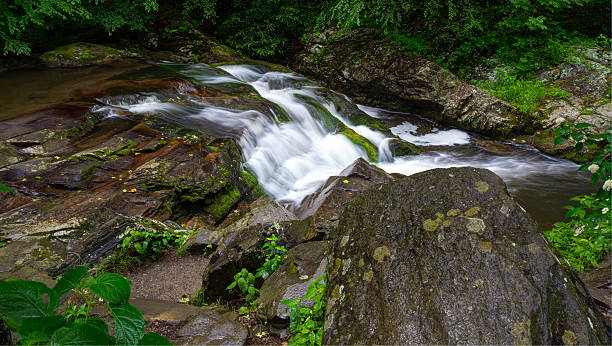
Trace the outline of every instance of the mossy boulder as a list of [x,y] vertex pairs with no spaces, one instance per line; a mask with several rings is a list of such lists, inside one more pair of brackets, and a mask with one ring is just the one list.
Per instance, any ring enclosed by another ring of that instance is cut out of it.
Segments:
[[87,66],[115,61],[128,55],[127,53],[110,47],[97,44],[79,42],[68,45],[59,47],[44,53],[40,57],[41,61],[50,67],[76,67]]
[[532,219],[510,196],[502,180],[489,170],[466,167],[430,170],[368,189],[350,202],[342,214],[328,263],[327,310],[323,340],[327,344],[610,344],[609,330],[605,320],[590,297],[584,285],[572,270],[560,262],[554,250],[545,240]]

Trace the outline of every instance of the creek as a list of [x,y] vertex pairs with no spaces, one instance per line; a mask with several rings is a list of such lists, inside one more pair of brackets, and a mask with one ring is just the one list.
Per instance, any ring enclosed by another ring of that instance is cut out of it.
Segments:
[[[368,158],[366,151],[343,135],[326,126],[331,116],[367,139],[378,148],[378,162],[373,163],[388,172],[408,175],[434,168],[469,166],[490,169],[504,179],[509,191],[544,229],[562,219],[570,197],[593,190],[586,174],[577,172],[578,165],[569,161],[548,156],[528,146],[505,143],[430,121],[413,114],[394,112],[355,104],[348,98],[297,74],[273,71],[261,66],[241,65],[226,65],[215,68],[205,64],[181,65],[167,63],[159,65],[175,71],[186,78],[217,90],[229,91],[244,96],[245,90],[250,90],[254,97],[275,105],[268,112],[223,104],[218,102],[210,103],[206,99],[179,92],[178,97],[160,92],[146,92],[98,99],[99,104],[92,109],[108,117],[125,116],[126,112],[152,114],[211,135],[237,138],[243,153],[245,167],[255,175],[266,192],[290,209],[299,205],[305,196],[314,192],[331,176],[336,175],[359,157]],[[347,109],[359,112],[387,124],[394,135],[417,146],[423,151],[421,155],[393,157],[389,145],[393,139],[389,135],[366,126],[352,124],[346,113]]]

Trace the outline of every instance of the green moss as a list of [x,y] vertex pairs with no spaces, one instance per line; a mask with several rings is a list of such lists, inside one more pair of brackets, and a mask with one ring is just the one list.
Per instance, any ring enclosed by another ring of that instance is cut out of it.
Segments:
[[340,127],[344,127],[343,123],[335,117],[323,106],[318,102],[310,97],[298,94],[294,96],[307,104],[305,105],[309,110],[312,116],[316,118],[323,126],[327,131],[332,132],[336,130]]
[[258,181],[256,177],[249,172],[244,170],[243,169],[240,173],[241,178],[244,180],[248,187],[252,189],[253,188],[257,186],[258,186]]
[[82,171],[80,175],[81,181],[85,181],[89,179],[95,175],[100,169],[100,168],[94,165],[95,166],[90,166],[90,167]]
[[362,136],[358,134],[353,130],[349,128],[346,128],[339,133],[345,136],[355,144],[361,146],[365,150],[367,155],[370,162],[377,162],[377,155],[378,157],[377,149],[369,140]]
[[96,44],[79,42],[59,47],[42,54],[40,58],[42,62],[54,64],[59,62],[78,63],[86,62],[90,60],[103,59],[109,56],[120,56],[121,52],[112,48]]
[[231,209],[236,201],[240,199],[241,195],[240,191],[234,186],[226,193],[220,194],[216,194],[213,198],[210,204],[204,208],[205,211],[213,215],[215,219],[220,219],[228,213]]

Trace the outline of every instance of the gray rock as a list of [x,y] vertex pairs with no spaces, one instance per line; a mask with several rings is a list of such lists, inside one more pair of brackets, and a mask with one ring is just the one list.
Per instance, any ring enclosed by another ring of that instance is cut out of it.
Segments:
[[333,221],[337,221],[343,209],[349,201],[355,197],[361,192],[374,185],[393,180],[393,177],[377,167],[370,164],[360,157],[336,176],[329,177],[325,184],[312,194],[305,197],[299,207],[294,211],[299,218],[305,218],[313,215],[316,223],[323,220]]
[[10,145],[0,142],[0,168],[2,168],[19,162],[25,159],[20,155],[19,155],[14,147]]
[[561,263],[532,220],[510,197],[502,180],[490,171],[466,167],[431,170],[369,189],[351,201],[342,214],[328,266],[327,311],[323,340],[324,344],[412,344],[416,343],[453,344],[463,343],[486,344],[610,344],[609,327],[593,302],[583,284],[569,267]]
[[237,321],[237,315],[233,312],[222,309],[212,308],[202,308],[200,312],[182,327],[177,333],[177,337],[176,344],[183,345],[244,345],[248,335],[247,329]]
[[[289,326],[289,313],[285,304],[281,304],[280,302],[287,299],[300,298],[306,294],[308,287],[315,279],[322,277],[327,264],[327,260],[326,256],[329,245],[327,241],[315,241],[301,244],[288,251],[283,265],[265,280],[260,290],[258,314],[276,328],[283,328]],[[305,301],[303,305],[309,305]]]
[[223,235],[216,250],[211,257],[211,264],[203,276],[202,288],[206,293],[207,297],[212,298],[223,296],[228,298],[230,293],[225,289],[233,280],[233,275],[243,268],[253,272],[264,262],[264,255],[260,248],[271,234],[275,234],[285,244],[287,241],[280,223],[295,219],[295,216],[269,197],[263,196],[253,203],[249,212],[241,218],[221,231]]

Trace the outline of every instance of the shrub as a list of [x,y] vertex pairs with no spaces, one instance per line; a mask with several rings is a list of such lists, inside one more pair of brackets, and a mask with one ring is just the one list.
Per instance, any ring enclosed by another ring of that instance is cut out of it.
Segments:
[[[149,332],[145,334],[145,321],[140,311],[128,303],[130,295],[130,282],[120,275],[109,273],[105,273],[95,277],[87,276],[87,268],[83,266],[73,269],[69,269],[52,289],[39,282],[19,279],[10,279],[6,281],[0,281],[0,315],[10,329],[20,334],[20,344],[122,344],[127,345],[146,344],[171,345],[167,339],[157,334]],[[110,336],[107,324],[102,319],[89,315],[95,305],[103,306],[114,320],[114,336]],[[72,297],[68,302],[68,306],[63,312],[57,313],[60,306],[60,298],[70,292],[84,302],[80,306],[72,305]]]
[[593,155],[593,159],[580,167],[579,171],[588,171],[592,174],[590,179],[593,184],[600,186],[596,193],[574,197],[570,200],[578,202],[578,206],[567,206],[568,211],[565,217],[567,221],[555,223],[553,229],[543,232],[547,238],[559,251],[574,268],[579,271],[597,268],[598,262],[611,251],[612,231],[612,226],[610,218],[610,212],[612,205],[610,198],[610,190],[612,190],[611,165],[612,136],[610,133],[598,134],[589,133],[588,129],[591,125],[587,123],[569,124],[565,123],[555,129],[555,144],[561,144],[573,139],[576,152],[582,151],[585,147],[596,148],[600,150]]

